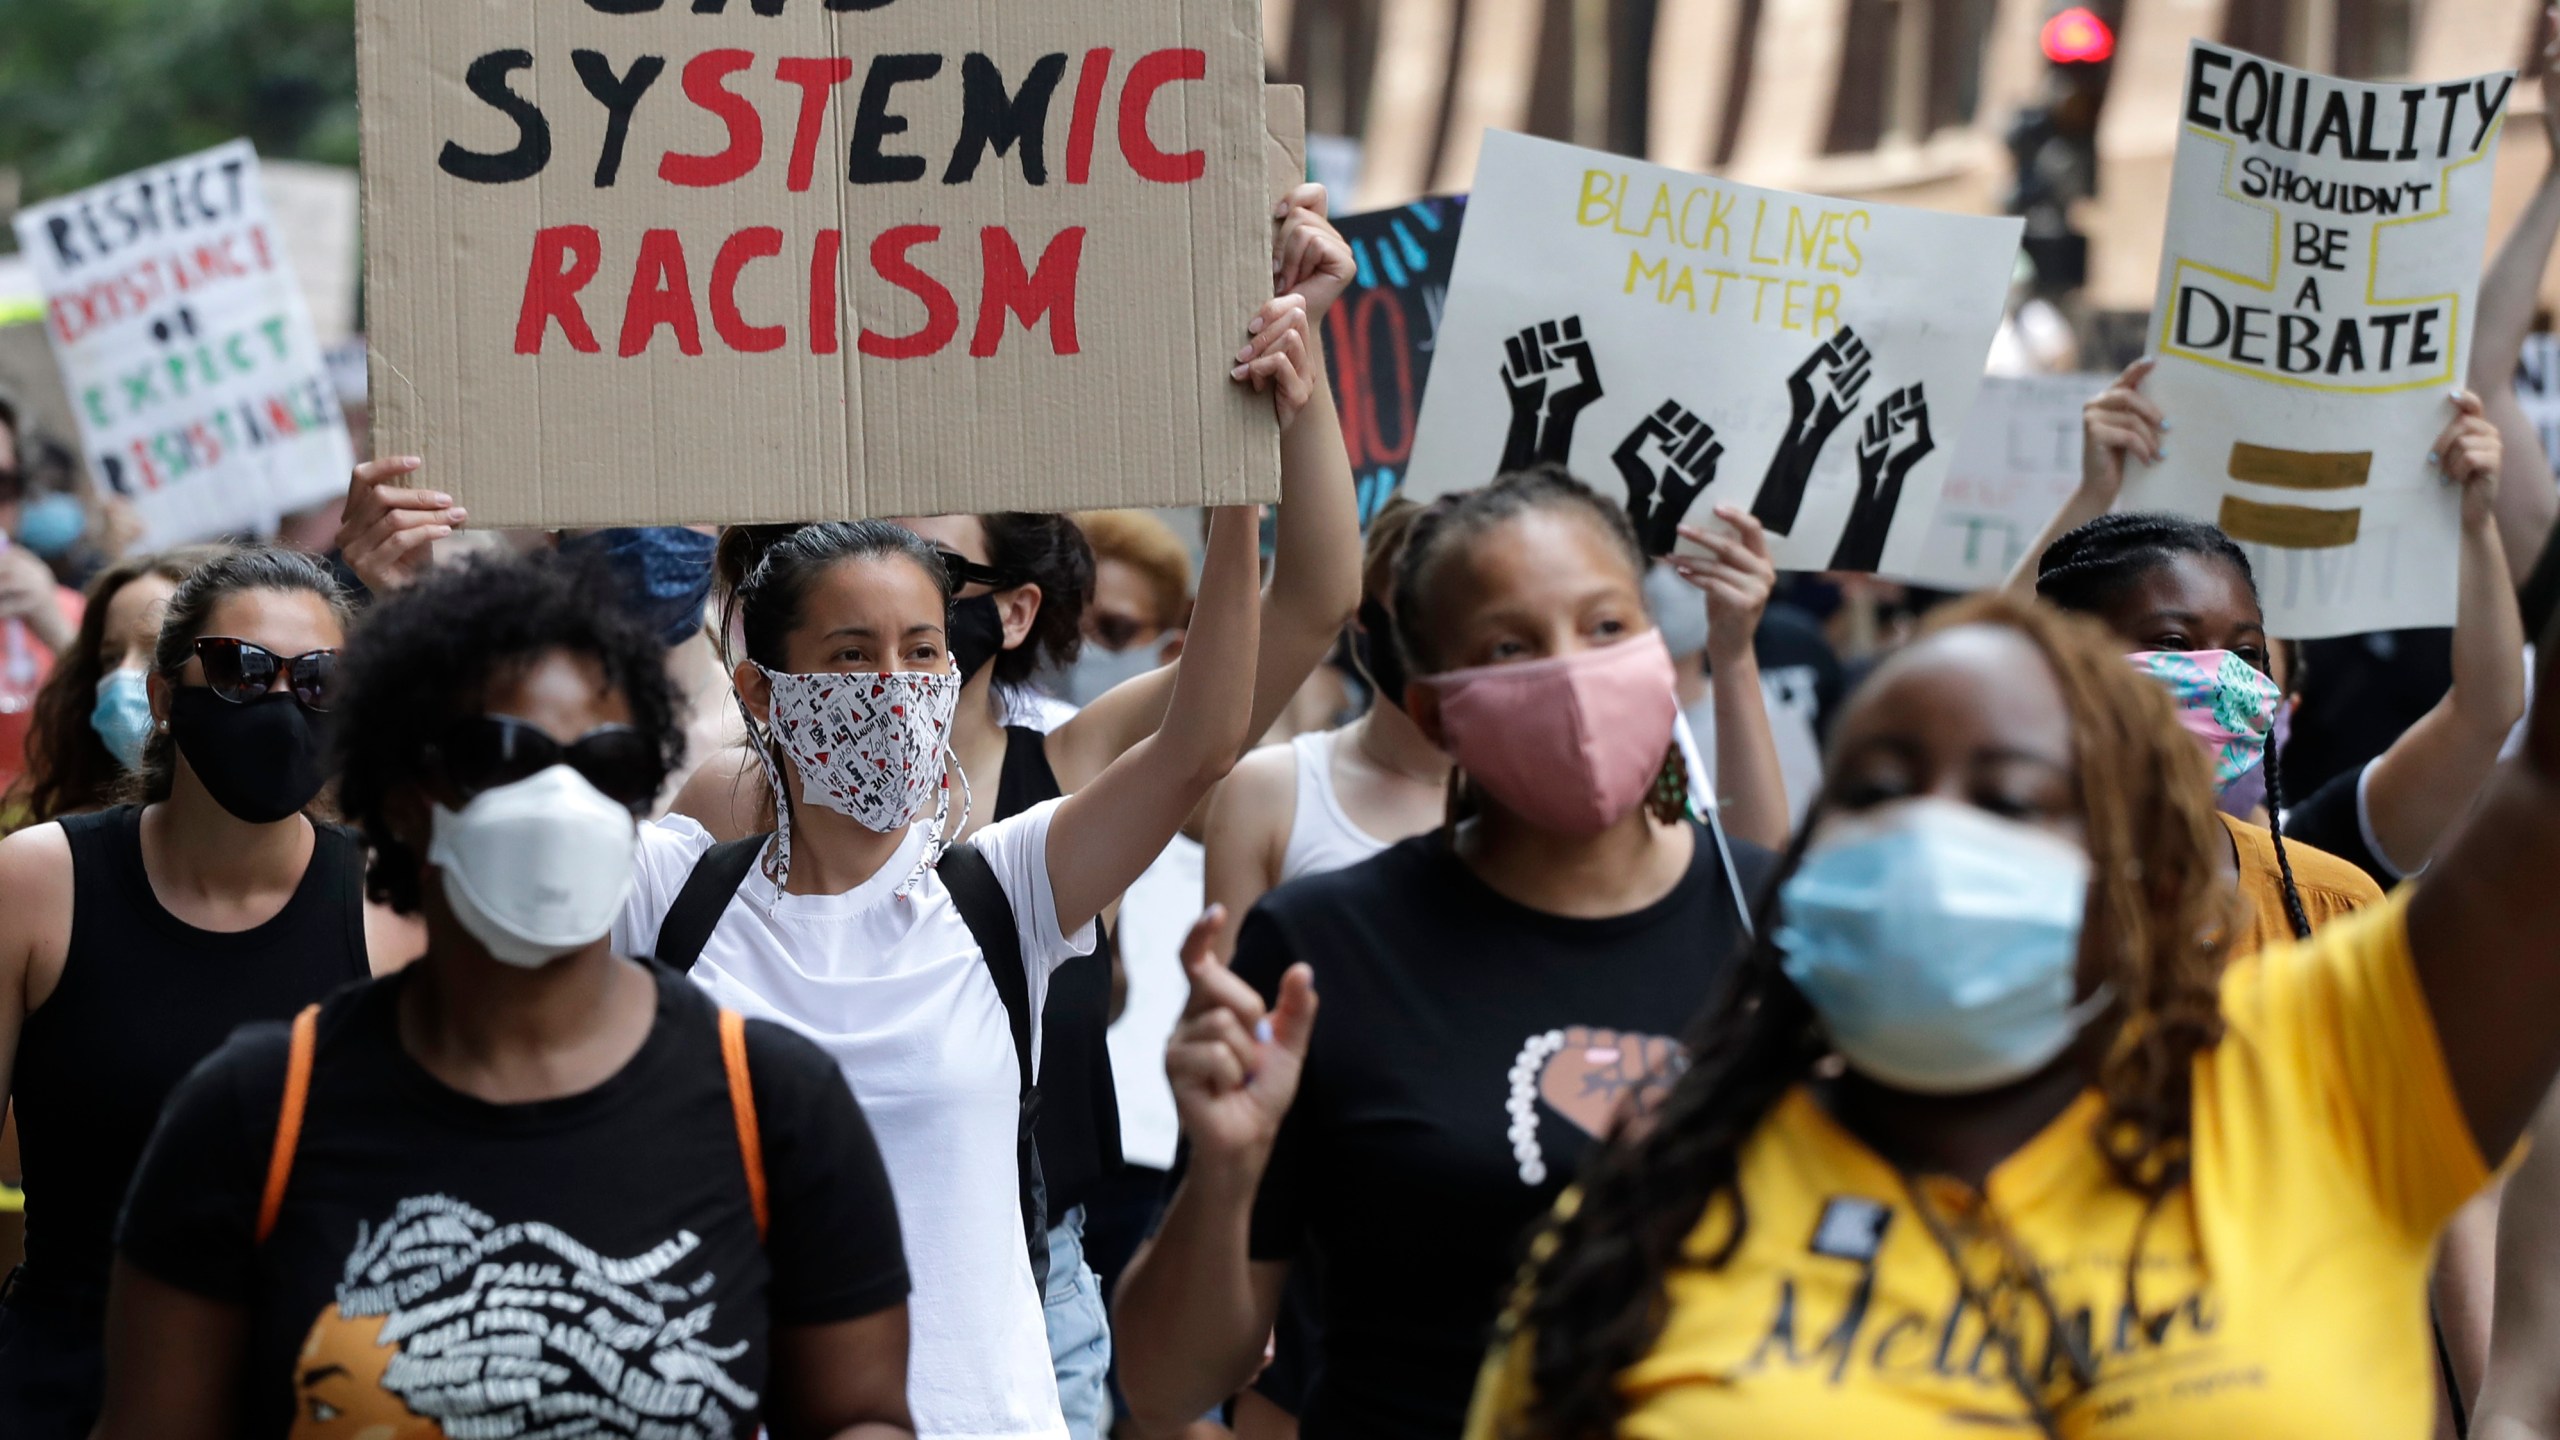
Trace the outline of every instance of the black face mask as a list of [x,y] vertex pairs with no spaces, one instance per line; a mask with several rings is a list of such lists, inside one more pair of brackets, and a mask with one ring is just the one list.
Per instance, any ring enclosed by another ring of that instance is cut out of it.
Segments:
[[1004,624],[994,596],[990,593],[953,602],[950,613],[948,645],[957,672],[966,683],[995,658],[1003,648]]
[[1386,702],[1398,710],[1403,708],[1408,679],[1400,646],[1395,638],[1392,619],[1381,603],[1375,600],[1364,600],[1357,613],[1359,629],[1355,645],[1358,663]]
[[267,694],[245,705],[226,702],[204,687],[177,688],[171,714],[172,734],[179,750],[213,799],[228,813],[247,823],[265,824],[283,820],[305,808],[325,784],[325,736],[313,717],[288,693]]

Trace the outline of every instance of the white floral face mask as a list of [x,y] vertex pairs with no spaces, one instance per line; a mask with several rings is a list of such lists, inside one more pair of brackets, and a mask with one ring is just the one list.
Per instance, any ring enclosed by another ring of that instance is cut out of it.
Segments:
[[[769,733],[800,775],[802,800],[849,817],[866,828],[883,834],[906,829],[932,804],[937,852],[950,805],[950,731],[962,682],[957,674],[873,673],[788,674],[762,670],[772,687]],[[788,795],[780,776],[769,767],[780,824],[766,864],[776,884],[787,878],[789,861]]]

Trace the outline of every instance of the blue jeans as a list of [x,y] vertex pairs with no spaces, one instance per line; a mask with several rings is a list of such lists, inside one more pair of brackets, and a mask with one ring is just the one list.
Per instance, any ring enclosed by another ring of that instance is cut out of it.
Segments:
[[1102,1440],[1109,1412],[1107,1377],[1111,1356],[1108,1320],[1097,1277],[1083,1259],[1085,1212],[1081,1206],[1069,1211],[1048,1234],[1050,1270],[1043,1310],[1060,1401],[1068,1432],[1074,1440]]

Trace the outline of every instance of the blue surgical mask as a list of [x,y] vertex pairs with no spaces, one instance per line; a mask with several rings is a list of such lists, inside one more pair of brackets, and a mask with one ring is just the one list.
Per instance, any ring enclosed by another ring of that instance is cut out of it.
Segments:
[[1934,796],[1829,819],[1781,894],[1780,945],[1785,971],[1817,1012],[1843,1060],[1867,1078],[1895,1089],[1933,1095],[1976,1093],[2023,1079],[2049,1065],[2112,1000],[2106,986],[2075,1006],[2075,977],[2091,867],[2086,851],[2066,838]]
[[1076,662],[1065,672],[1057,687],[1059,697],[1079,707],[1088,705],[1121,684],[1162,667],[1162,644],[1133,645],[1124,651],[1111,651],[1089,641],[1083,647]]
[[139,669],[119,668],[109,672],[99,681],[90,723],[106,747],[126,772],[140,770],[144,752],[154,724],[145,673]]
[[87,521],[86,511],[75,497],[61,492],[50,492],[31,497],[22,507],[17,532],[17,542],[41,558],[54,559],[68,553],[84,535]]

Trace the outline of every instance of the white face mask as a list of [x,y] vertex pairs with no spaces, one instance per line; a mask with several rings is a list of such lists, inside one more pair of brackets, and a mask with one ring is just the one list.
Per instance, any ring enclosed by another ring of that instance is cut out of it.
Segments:
[[630,810],[602,794],[572,767],[562,763],[521,781],[484,791],[458,812],[434,806],[428,862],[441,870],[444,895],[458,922],[499,961],[530,970],[584,948],[607,935],[632,890],[636,875],[637,823]]

